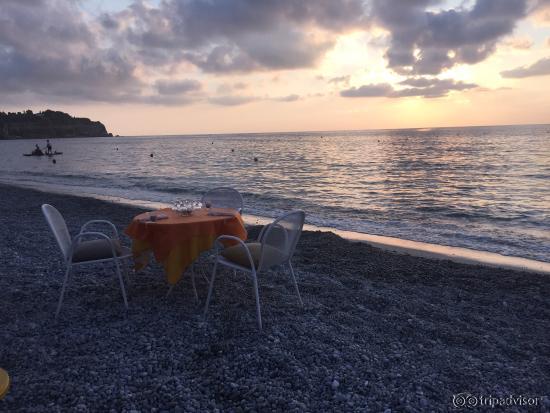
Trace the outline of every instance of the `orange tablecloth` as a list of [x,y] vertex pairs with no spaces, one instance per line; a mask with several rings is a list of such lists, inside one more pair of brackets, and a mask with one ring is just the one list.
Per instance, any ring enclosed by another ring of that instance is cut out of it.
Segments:
[[[190,216],[183,216],[169,208],[153,212],[166,214],[169,218],[153,222],[143,222],[139,220],[147,217],[149,213],[144,213],[135,217],[124,233],[133,239],[132,248],[137,271],[147,265],[149,252],[153,252],[156,260],[163,265],[169,283],[174,284],[178,282],[187,267],[203,252],[212,248],[215,240],[220,235],[233,235],[245,241],[247,234],[242,217],[235,210],[231,216],[210,216],[206,209],[195,210]],[[233,210],[223,210],[228,213]]]

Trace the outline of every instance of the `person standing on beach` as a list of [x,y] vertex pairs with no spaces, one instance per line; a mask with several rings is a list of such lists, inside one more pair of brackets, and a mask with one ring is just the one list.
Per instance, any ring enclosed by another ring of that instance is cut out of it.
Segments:
[[52,152],[52,146],[49,139],[47,139],[46,144],[47,142],[46,148],[46,152],[47,154],[51,154]]

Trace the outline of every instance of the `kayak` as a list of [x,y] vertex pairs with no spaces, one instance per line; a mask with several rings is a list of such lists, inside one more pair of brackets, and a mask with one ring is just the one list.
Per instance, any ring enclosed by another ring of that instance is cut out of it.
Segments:
[[62,155],[63,153],[64,152],[59,152],[55,151],[54,153],[50,154],[43,153],[41,154],[32,154],[34,153],[27,154],[23,154],[23,156],[46,156],[51,157],[57,155]]

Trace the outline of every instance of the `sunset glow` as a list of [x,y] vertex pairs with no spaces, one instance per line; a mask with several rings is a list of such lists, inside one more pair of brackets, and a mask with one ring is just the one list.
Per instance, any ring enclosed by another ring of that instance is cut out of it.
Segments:
[[[350,1],[259,4],[255,2],[151,1],[36,1],[22,3],[10,0],[0,5],[4,30],[0,30],[1,82],[4,110],[41,109],[48,107],[102,120],[113,133],[127,135],[358,129],[538,123],[549,123],[550,11],[547,1],[503,1],[493,8],[495,1],[425,1],[410,3],[399,1]],[[436,22],[457,18],[452,32]]]

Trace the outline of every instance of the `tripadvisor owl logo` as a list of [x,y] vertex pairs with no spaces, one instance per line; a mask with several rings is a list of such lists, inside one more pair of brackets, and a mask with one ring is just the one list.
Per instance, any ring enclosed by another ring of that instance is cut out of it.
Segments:
[[540,406],[543,399],[543,397],[535,396],[513,395],[501,396],[497,397],[492,395],[484,396],[486,395],[476,395],[466,392],[454,394],[452,400],[453,407],[457,409],[487,407],[493,408],[498,407],[527,406]]

